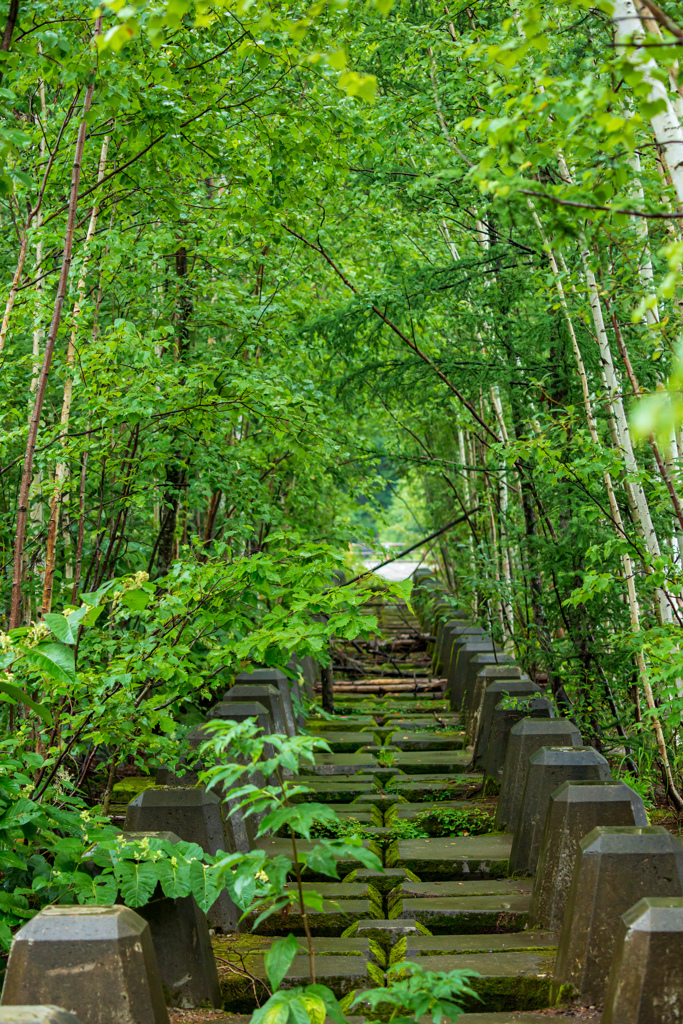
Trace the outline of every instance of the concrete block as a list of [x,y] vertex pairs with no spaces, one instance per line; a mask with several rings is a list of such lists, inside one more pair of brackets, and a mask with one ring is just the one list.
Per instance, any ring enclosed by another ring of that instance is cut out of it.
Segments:
[[602,1024],[679,1024],[683,1017],[683,898],[653,898],[642,899],[621,917],[608,983],[602,1019]]
[[500,652],[501,648],[489,638],[483,637],[460,644],[453,652],[447,679],[446,692],[448,696],[451,711],[461,711],[464,694],[467,667],[472,657],[477,654],[484,653]]
[[[492,662],[485,662],[480,664],[474,680],[470,709],[468,715],[466,731],[467,745],[474,745],[479,732],[483,707],[484,696],[488,687],[501,679],[522,679],[521,669],[511,661],[505,661],[499,664]],[[475,656],[489,658],[488,654]]]
[[584,1002],[598,1004],[604,1002],[612,957],[616,944],[620,916],[643,897],[683,897],[683,845],[661,826],[635,827],[597,827],[581,840],[560,935],[553,982],[556,993],[564,985],[572,986]]
[[623,782],[612,781],[566,781],[551,795],[544,827],[529,916],[529,928],[545,928],[558,932],[561,927],[580,841],[597,826],[647,826],[648,822],[642,798]]
[[47,906],[14,935],[2,995],[2,1006],[23,1006],[34,1003],[57,1004],[76,1016],[84,1024],[168,1024],[169,1020],[149,926],[136,912],[124,906]]
[[455,637],[465,634],[472,636],[483,636],[483,630],[479,627],[469,625],[461,619],[454,616],[447,620],[441,620],[437,629],[433,660],[433,670],[435,674],[447,673],[450,663]]
[[280,692],[282,698],[286,727],[290,736],[295,736],[297,731],[291,699],[291,687],[289,679],[282,670],[269,668],[260,668],[250,671],[246,671],[238,674],[235,680],[236,684],[260,685],[264,683],[276,686]]
[[[144,792],[129,803],[124,825],[125,832],[172,832],[185,841],[197,843],[206,853],[214,855],[221,851],[232,852],[225,827],[220,798],[214,793],[198,787],[155,787]],[[209,910],[207,917],[212,927],[225,932],[236,931],[240,914],[239,910],[224,889]]]
[[384,860],[387,865],[407,868],[421,879],[427,881],[467,878],[473,879],[486,878],[504,878],[507,873],[511,842],[510,836],[492,835],[456,837],[399,841],[395,863],[389,864],[391,847]]
[[222,700],[225,703],[234,703],[255,702],[265,707],[269,714],[275,734],[284,736],[288,735],[285,722],[284,711],[281,694],[277,687],[270,684],[248,684],[238,683],[224,693]]
[[491,779],[499,787],[501,782],[511,728],[523,718],[555,718],[553,704],[547,698],[537,697],[522,697],[520,698],[510,698],[500,701],[494,710],[485,765],[485,792],[487,779]]
[[60,1007],[49,1005],[28,1005],[26,1006],[10,1006],[0,1007],[0,1024],[82,1024],[75,1015],[64,1010]]
[[582,743],[581,735],[577,727],[566,719],[553,720],[525,718],[514,725],[509,732],[508,747],[503,773],[495,821],[496,829],[513,829],[516,825],[522,800],[528,767],[529,759],[536,751],[545,746],[580,747]]
[[442,654],[441,675],[447,678],[455,661],[460,646],[465,642],[478,640],[486,637],[484,632],[479,626],[474,626],[467,622],[453,620],[446,623],[444,627],[442,646]]
[[578,747],[543,747],[530,757],[526,781],[516,825],[510,857],[510,873],[535,874],[545,822],[551,796],[562,783],[569,781],[608,781],[611,777],[610,768],[605,758],[592,746]]
[[[226,800],[224,787],[216,786],[211,790],[223,800],[223,816],[230,852],[248,852],[253,846],[257,830],[263,815],[256,814],[245,817],[236,800]],[[162,768],[157,772],[156,786],[186,787],[199,785],[199,771],[204,767],[198,755],[192,770],[177,774]],[[206,739],[206,730],[199,726],[191,730],[186,739],[189,745],[197,750]],[[261,772],[252,770],[248,780],[262,788],[267,784]],[[246,782],[248,777],[244,776],[242,781]]]
[[477,678],[479,673],[488,667],[507,670],[517,667],[512,656],[502,651],[485,651],[474,655],[470,658],[464,671],[463,693],[460,711],[460,718],[462,726],[470,737],[470,723],[475,712],[475,701],[477,697]]
[[474,766],[481,769],[485,767],[493,718],[494,710],[502,698],[509,696],[520,698],[525,697],[542,696],[541,688],[523,675],[519,679],[503,678],[498,680],[488,681],[482,699],[481,712],[476,734],[472,741],[474,748]]
[[[255,718],[258,726],[267,734],[272,733],[274,728],[272,719],[264,703],[253,701],[245,701],[231,700],[228,702],[222,701],[213,706],[208,713],[207,722],[217,719],[241,723],[250,718]],[[211,734],[205,729],[204,740]]]
[[[218,1009],[222,1005],[220,987],[206,916],[200,909],[192,895],[174,899],[164,895],[162,888],[158,885],[150,901],[136,911],[149,925],[162,984],[166,991],[168,1005],[184,1008],[192,1008],[208,1004]],[[123,838],[132,841],[155,837],[173,843],[181,840],[173,832],[123,832]]]

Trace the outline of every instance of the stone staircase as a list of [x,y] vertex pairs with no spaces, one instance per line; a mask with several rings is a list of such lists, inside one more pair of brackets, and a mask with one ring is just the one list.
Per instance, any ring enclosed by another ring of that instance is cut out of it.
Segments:
[[[339,864],[340,881],[308,873],[303,886],[322,895],[322,907],[309,912],[318,980],[347,1002],[356,990],[385,986],[388,968],[413,960],[429,971],[476,971],[460,1024],[542,1024],[557,1017],[616,1024],[662,1024],[683,1020],[683,845],[661,827],[649,827],[641,799],[623,783],[611,779],[609,765],[555,709],[550,699],[479,628],[470,626],[434,578],[424,573],[416,584],[416,619],[405,606],[376,606],[386,643],[381,649],[339,651],[340,662],[354,665],[352,682],[359,683],[361,661],[369,678],[408,688],[380,695],[338,684],[334,721],[312,711],[304,726],[331,747],[300,773],[313,792],[302,796],[334,807],[342,821],[356,828],[382,861],[383,871],[369,871],[351,857]],[[301,914],[292,909],[269,917],[251,930],[253,916],[233,931],[228,907],[211,909],[213,959],[191,1001],[173,994],[174,972],[201,971],[175,950],[175,966],[170,965],[169,916],[161,927],[148,918],[166,1000],[176,1021],[243,1020],[268,997],[263,955],[278,936],[301,935],[301,955],[296,955],[282,987],[307,985],[310,969]],[[102,907],[42,911],[15,938],[0,1009],[0,1024],[11,1024],[13,1007],[27,1003],[53,1003],[75,1012],[84,1024],[105,1024],[91,1000],[79,1000],[76,957],[54,954],[60,926],[77,916],[85,942]],[[165,775],[165,788],[132,778],[117,787],[112,819],[138,834],[165,831],[214,850],[220,828],[220,800]],[[257,713],[289,730],[296,727],[281,673],[263,670],[239,681],[211,714],[236,720]],[[138,1011],[115,1017],[122,1024],[166,1024],[158,995],[138,994]],[[278,835],[255,841],[268,855],[291,854],[290,840]],[[147,939],[141,972],[154,972]],[[14,1024],[69,1024],[63,1020],[18,1020]],[[431,828],[432,835],[415,837],[415,825]],[[232,849],[252,840],[231,836]],[[461,835],[445,833],[459,819]],[[433,651],[426,651],[425,635],[433,636]],[[298,840],[302,853],[316,843]]]

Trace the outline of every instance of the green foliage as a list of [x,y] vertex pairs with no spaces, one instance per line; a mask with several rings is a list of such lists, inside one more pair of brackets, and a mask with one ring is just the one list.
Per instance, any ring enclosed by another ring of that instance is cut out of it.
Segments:
[[391,965],[388,972],[389,982],[386,988],[379,988],[355,995],[352,1008],[366,1003],[373,1009],[384,1004],[398,1008],[398,1016],[392,1016],[393,1021],[404,1024],[428,1015],[438,1024],[443,1016],[456,1021],[461,1011],[461,1005],[458,1001],[459,997],[477,998],[469,983],[472,978],[478,976],[475,971],[457,970],[449,972],[429,972],[414,960]]

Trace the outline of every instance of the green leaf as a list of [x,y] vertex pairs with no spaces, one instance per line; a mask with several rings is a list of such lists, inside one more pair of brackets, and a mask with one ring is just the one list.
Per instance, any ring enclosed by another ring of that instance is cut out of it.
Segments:
[[199,860],[194,860],[190,863],[189,874],[189,879],[192,893],[199,907],[206,913],[217,899],[222,887],[217,880],[217,869],[212,865],[208,865]]
[[[111,874],[105,874],[95,877],[85,872],[76,871],[73,876],[73,881],[78,901],[81,904],[110,905],[115,903],[119,887],[116,878]],[[137,906],[143,905],[138,902]]]
[[43,616],[43,620],[57,639],[63,643],[72,644],[76,642],[72,632],[69,620],[60,614],[48,613]]
[[156,868],[158,876],[164,895],[172,899],[186,897],[191,893],[190,876],[190,865],[185,862],[179,862],[177,857],[156,861]]
[[155,890],[158,880],[156,865],[149,861],[141,861],[119,860],[114,868],[115,876],[119,883],[122,897],[126,905],[133,908],[145,905],[149,900]]
[[71,648],[60,644],[41,644],[34,648],[26,651],[25,658],[28,664],[58,681],[69,685],[73,683],[75,679],[74,652]]
[[264,955],[265,970],[274,993],[277,990],[287,973],[298,950],[298,940],[291,934],[284,939],[276,941]]
[[124,593],[121,598],[121,603],[132,610],[137,611],[144,610],[152,596],[142,590],[132,590]]
[[6,683],[0,679],[0,692],[4,693],[14,700],[22,703],[29,707],[44,721],[47,726],[52,726],[53,722],[52,716],[48,708],[35,701],[27,695],[23,689],[13,684]]
[[104,609],[104,606],[90,606],[85,603],[82,607],[70,613],[67,620],[73,635],[79,626],[88,626],[93,625],[98,617]]

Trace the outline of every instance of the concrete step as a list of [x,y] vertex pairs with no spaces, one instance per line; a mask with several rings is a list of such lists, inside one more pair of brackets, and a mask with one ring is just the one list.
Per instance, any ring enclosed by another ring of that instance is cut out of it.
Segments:
[[504,878],[507,873],[512,839],[511,835],[485,835],[476,836],[407,840],[394,844],[385,853],[385,865],[393,867],[405,867],[419,877],[421,881],[432,881],[460,879],[464,876],[474,880],[482,878]]
[[403,954],[407,960],[426,955],[438,955],[474,953],[499,953],[512,951],[541,952],[547,951],[549,955],[555,955],[558,939],[556,933],[525,931],[505,934],[441,935],[428,936],[422,935],[410,935],[406,937],[405,954],[402,947],[396,947],[392,955],[392,963],[398,962]]
[[466,773],[459,773],[455,771],[451,774],[396,774],[387,785],[387,790],[404,798],[408,801],[422,801],[426,802],[439,801],[439,797],[443,794],[445,799],[456,800],[464,797],[483,787],[483,774],[478,772]]
[[491,932],[519,932],[526,927],[531,896],[527,894],[521,895],[510,894],[505,896],[491,896],[404,898],[397,902],[395,910],[399,917],[414,920],[422,924],[434,934],[477,934]]
[[[336,901],[324,901],[321,908],[306,906],[306,912],[311,934],[322,937],[339,936],[357,922],[381,916],[382,910],[367,899],[355,899],[349,898]],[[242,921],[240,926],[258,935],[275,937],[290,934],[304,937],[305,933],[304,922],[297,903],[283,910],[277,911],[262,921],[254,929],[254,923],[258,914],[248,914]]]
[[409,775],[424,774],[440,775],[445,774],[457,774],[462,771],[472,762],[472,752],[468,750],[450,750],[402,751],[394,755],[394,767]]
[[292,798],[292,802],[316,802],[330,804],[349,804],[361,795],[368,796],[377,792],[377,785],[373,776],[354,777],[352,781],[345,778],[333,781],[312,776],[300,777],[301,784],[311,787],[311,792],[296,795]]
[[[273,858],[277,856],[284,856],[291,860],[293,859],[292,845],[290,840],[275,838],[263,838],[255,841],[255,847],[264,851],[269,858]],[[360,862],[350,856],[337,859],[338,876],[342,878],[355,869],[362,866]],[[300,859],[303,853],[307,853],[314,849],[317,845],[315,841],[307,841],[299,839],[297,843],[297,849]],[[318,879],[322,882],[329,882],[331,877],[304,868],[303,877],[309,881]],[[367,848],[371,848],[370,842],[365,840],[362,845]],[[381,860],[381,851],[376,851],[379,855]]]
[[465,733],[460,731],[405,731],[401,728],[390,734],[390,741],[392,745],[405,752],[449,751],[462,749],[465,741]]
[[377,764],[374,758],[370,755],[354,753],[336,754],[319,753],[314,755],[314,764],[301,764],[300,769],[300,776],[352,776],[360,773],[373,774],[377,771]]
[[[466,970],[476,972],[479,976],[471,978],[470,985],[480,998],[459,997],[459,1002],[466,1013],[524,1011],[539,1010],[551,1005],[551,992],[552,974],[555,958],[553,952],[508,950],[500,952],[488,952],[453,954],[425,954],[420,956],[420,966],[427,971],[441,971]],[[458,1023],[462,1024],[463,1017],[458,1017]]]

